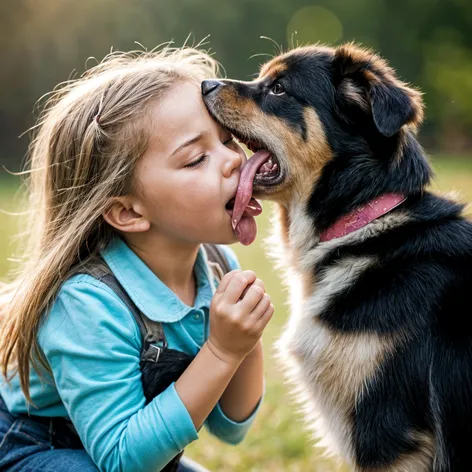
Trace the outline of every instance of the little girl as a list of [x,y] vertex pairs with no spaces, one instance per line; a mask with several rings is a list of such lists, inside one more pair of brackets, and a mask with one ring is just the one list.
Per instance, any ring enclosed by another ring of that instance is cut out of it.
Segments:
[[[232,250],[221,246],[232,270],[216,284],[203,243],[235,243],[228,202],[234,197],[246,155],[230,134],[210,118],[201,99],[200,80],[217,75],[215,60],[202,52],[191,48],[172,50],[167,48],[159,52],[135,54],[113,54],[82,77],[55,91],[41,119],[31,149],[29,238],[24,262],[14,282],[2,288],[0,349],[3,373],[9,380],[0,387],[0,471],[159,471],[196,438],[203,423],[220,439],[233,445],[241,441],[252,423],[263,393],[263,361],[260,337],[274,310],[263,284],[252,271],[241,271]],[[141,381],[140,356],[143,344],[139,326],[124,300],[104,282],[82,271],[90,260],[101,258],[138,310],[150,320],[161,323],[169,347],[196,357],[177,380],[147,404]],[[203,470],[182,458],[178,470]]]

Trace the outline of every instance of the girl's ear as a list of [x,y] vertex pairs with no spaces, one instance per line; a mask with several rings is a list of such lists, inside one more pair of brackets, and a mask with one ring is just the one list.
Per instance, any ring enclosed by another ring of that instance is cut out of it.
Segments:
[[141,209],[137,203],[130,197],[125,196],[114,199],[110,208],[102,215],[105,221],[116,229],[122,232],[133,233],[145,232],[149,230],[150,226],[150,222],[142,213]]

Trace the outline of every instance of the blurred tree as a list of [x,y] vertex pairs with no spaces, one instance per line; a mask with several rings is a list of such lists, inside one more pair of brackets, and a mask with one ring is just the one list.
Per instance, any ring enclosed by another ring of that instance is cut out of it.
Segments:
[[401,78],[418,86],[425,92],[427,115],[423,136],[429,146],[460,151],[471,147],[472,103],[472,16],[472,2],[467,0],[359,0],[348,2],[344,0],[241,0],[237,2],[226,0],[85,0],[79,2],[71,0],[1,0],[0,5],[0,37],[3,48],[0,70],[0,162],[14,170],[18,169],[28,143],[28,137],[17,139],[33,122],[33,106],[38,98],[52,89],[56,84],[84,71],[88,57],[94,56],[99,60],[112,49],[127,50],[140,48],[135,41],[150,49],[173,38],[176,45],[181,45],[190,34],[196,43],[210,34],[210,46],[224,66],[228,76],[249,79],[257,72],[259,64],[268,58],[262,54],[273,54],[278,51],[273,43],[259,38],[266,35],[285,48],[293,42],[318,41],[341,42],[355,40],[375,49],[396,68]]

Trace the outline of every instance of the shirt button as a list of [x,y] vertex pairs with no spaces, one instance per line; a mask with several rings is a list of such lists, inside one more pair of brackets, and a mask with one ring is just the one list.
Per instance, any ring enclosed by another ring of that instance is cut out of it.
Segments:
[[200,313],[196,313],[194,316],[194,318],[195,320],[199,320],[200,318]]

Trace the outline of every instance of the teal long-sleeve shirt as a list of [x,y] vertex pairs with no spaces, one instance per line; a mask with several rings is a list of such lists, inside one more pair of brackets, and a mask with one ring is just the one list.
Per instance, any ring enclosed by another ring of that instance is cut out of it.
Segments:
[[[2,383],[0,392],[11,413],[25,413],[42,416],[60,416],[70,418],[79,434],[85,448],[101,471],[128,471],[139,472],[158,471],[179,452],[198,437],[198,433],[187,410],[173,384],[145,406],[139,363],[142,343],[139,328],[127,307],[108,286],[88,275],[82,274],[71,278],[63,284],[51,309],[41,325],[38,341],[52,372],[41,381],[35,371],[31,372],[31,395],[34,406],[28,405],[15,376],[10,384]],[[102,256],[138,308],[151,319],[162,322],[169,346],[195,356],[207,338],[209,329],[209,307],[216,283],[210,270],[204,248],[200,248],[194,270],[197,282],[197,296],[193,307],[187,306],[170,290],[122,240],[117,238],[102,251]],[[241,441],[252,424],[256,411],[243,422],[231,421],[217,404],[205,422],[211,433],[228,443],[235,444]],[[229,248],[222,246],[232,269],[238,268],[237,258]]]

